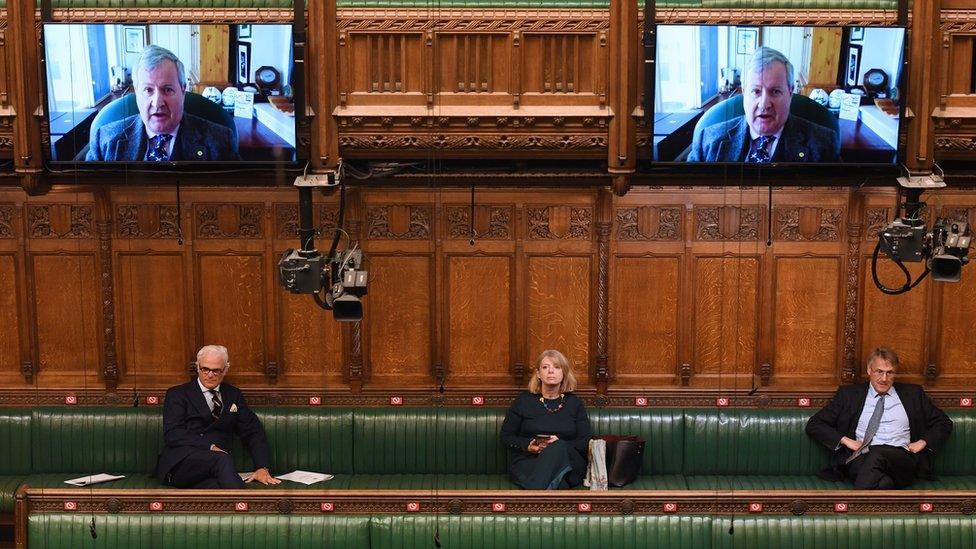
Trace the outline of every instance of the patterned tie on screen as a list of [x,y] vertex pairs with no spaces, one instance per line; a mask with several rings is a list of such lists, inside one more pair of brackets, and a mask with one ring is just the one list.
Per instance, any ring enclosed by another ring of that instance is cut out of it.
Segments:
[[149,149],[147,155],[147,160],[152,161],[165,161],[169,159],[169,155],[167,153],[167,145],[172,136],[169,134],[160,134],[151,138]]
[[747,162],[762,163],[767,163],[771,161],[771,157],[768,151],[768,145],[776,138],[773,136],[759,136],[754,142],[754,146],[747,158]]
[[884,398],[887,394],[877,394],[878,399],[875,408],[866,428],[864,437],[864,441],[861,447],[848,458],[845,463],[850,463],[858,456],[863,454],[869,452],[869,446],[879,427],[884,410]]
[[222,404],[218,390],[209,390],[212,396],[213,403],[212,414],[213,418],[215,421],[219,418],[222,408]]

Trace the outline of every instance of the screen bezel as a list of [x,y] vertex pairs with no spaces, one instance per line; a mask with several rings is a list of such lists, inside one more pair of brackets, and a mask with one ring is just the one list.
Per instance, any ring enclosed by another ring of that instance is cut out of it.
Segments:
[[[899,174],[906,152],[906,120],[905,115],[908,101],[910,36],[907,25],[902,23],[879,25],[828,25],[806,24],[788,25],[780,24],[762,25],[740,22],[709,23],[687,22],[654,23],[646,29],[643,39],[644,63],[643,125],[647,128],[649,138],[646,152],[648,156],[638,160],[637,173],[668,175],[728,175],[730,167],[745,175],[768,173],[772,175],[800,172],[811,177],[836,173],[837,168],[853,169],[855,173],[849,175],[856,178],[875,175],[884,176]],[[775,162],[760,164],[741,162],[689,162],[656,160],[653,156],[654,108],[656,85],[656,56],[659,25],[674,26],[753,26],[761,28],[778,27],[841,28],[846,37],[852,27],[865,27],[903,30],[901,77],[896,85],[899,93],[898,137],[894,161],[885,163],[855,162],[819,162],[815,163]],[[655,21],[654,3],[648,0],[645,4],[645,21]]]
[[[238,25],[274,26],[291,26],[290,44],[292,52],[292,82],[295,111],[294,123],[295,133],[295,158],[290,160],[193,161],[186,160],[153,162],[143,160],[117,161],[59,160],[53,158],[52,145],[44,146],[44,164],[51,167],[53,172],[78,171],[82,172],[115,171],[137,171],[142,170],[156,172],[196,173],[263,170],[296,169],[307,162],[308,151],[300,145],[299,130],[305,118],[306,100],[304,70],[305,41],[304,16],[299,19],[275,21],[264,20],[219,22],[179,21],[97,21],[53,20],[49,17],[43,17],[40,30],[40,52],[43,119],[50,123],[48,88],[47,47],[44,31],[47,26],[78,25],[206,25],[234,27]],[[48,123],[48,137],[50,141],[50,127]]]

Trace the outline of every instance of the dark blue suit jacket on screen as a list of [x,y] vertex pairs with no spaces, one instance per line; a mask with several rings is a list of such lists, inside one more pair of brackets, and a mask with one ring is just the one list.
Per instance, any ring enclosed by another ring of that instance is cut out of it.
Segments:
[[[174,161],[239,161],[240,157],[236,151],[233,134],[229,128],[184,112],[174,144],[173,152],[169,160]],[[86,161],[141,161],[145,159],[148,139],[143,122],[139,113],[101,126],[92,134]]]

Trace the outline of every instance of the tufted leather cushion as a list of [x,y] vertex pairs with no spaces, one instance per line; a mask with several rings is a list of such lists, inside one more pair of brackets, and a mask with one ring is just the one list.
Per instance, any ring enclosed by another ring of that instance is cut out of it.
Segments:
[[687,489],[700,490],[836,490],[851,489],[853,485],[840,481],[827,481],[813,475],[698,475],[686,477]]
[[954,410],[947,412],[953,422],[953,431],[941,452],[935,456],[934,466],[936,475],[941,479],[946,480],[945,477],[953,475],[971,475],[976,474],[976,416],[970,411]]
[[[351,474],[353,470],[353,408],[257,407],[253,409],[261,420],[267,435],[271,453],[271,468],[274,473],[285,473],[297,469],[326,472],[333,474]],[[240,438],[234,437],[233,455],[240,471],[253,470],[249,454],[244,448]]]
[[80,407],[76,408],[34,408],[32,422],[31,451],[33,462],[32,473],[53,473],[76,472],[80,475],[89,472],[113,472],[119,474],[139,472],[149,474],[154,469],[159,450],[163,444],[161,408],[134,408]]
[[891,515],[846,516],[758,517],[736,518],[734,525],[734,535],[728,535],[729,519],[714,519],[714,549],[846,548],[869,549],[966,548],[976,546],[973,517],[946,516]]
[[638,435],[646,440],[641,475],[673,475],[682,473],[683,465],[684,415],[681,409],[629,409],[625,408],[603,409],[588,409],[593,434]]
[[356,474],[507,474],[507,457],[498,435],[505,412],[499,409],[431,408],[357,409],[354,425],[354,461]]
[[370,534],[372,547],[424,548],[432,547],[436,527],[443,548],[484,549],[496,548],[517,549],[558,547],[568,549],[591,548],[609,548],[620,549],[654,547],[666,547],[670,549],[709,549],[712,535],[711,519],[707,517],[673,516],[542,516],[470,516],[375,516],[371,519]]
[[140,547],[185,547],[215,549],[361,549],[369,547],[369,516],[338,516],[218,515],[214,514],[100,515],[96,517],[97,539],[93,540],[88,532],[91,515],[57,514],[34,514],[28,518],[28,533],[31,549],[90,548],[126,549]]
[[685,475],[814,475],[828,463],[828,451],[805,435],[804,429],[812,411],[800,409],[685,409],[684,470]]

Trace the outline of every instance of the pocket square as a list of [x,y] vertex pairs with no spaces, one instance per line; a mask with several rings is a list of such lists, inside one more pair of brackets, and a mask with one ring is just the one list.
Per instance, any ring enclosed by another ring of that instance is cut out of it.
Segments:
[[230,408],[229,411],[233,413],[233,412],[237,412],[238,410],[236,403],[233,403]]

